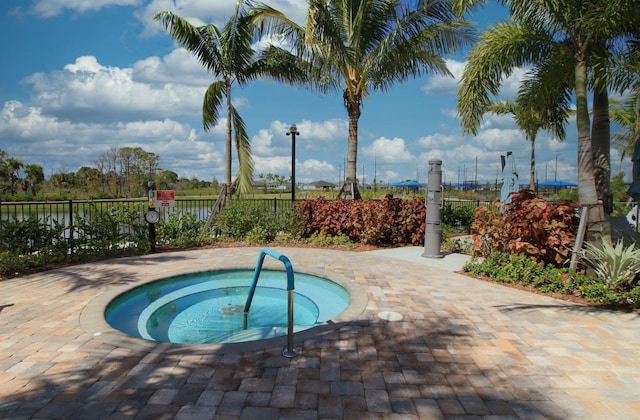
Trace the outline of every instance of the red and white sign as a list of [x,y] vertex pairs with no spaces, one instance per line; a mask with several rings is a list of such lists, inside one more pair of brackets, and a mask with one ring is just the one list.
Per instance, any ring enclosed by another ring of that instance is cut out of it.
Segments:
[[175,207],[175,191],[171,190],[154,190],[149,192],[149,207],[153,208],[164,207]]

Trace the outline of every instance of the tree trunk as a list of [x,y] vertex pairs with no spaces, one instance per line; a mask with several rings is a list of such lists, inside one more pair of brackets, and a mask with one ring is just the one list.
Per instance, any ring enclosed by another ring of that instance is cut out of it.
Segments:
[[575,79],[576,99],[576,117],[578,136],[578,154],[577,158],[579,199],[580,205],[588,207],[589,211],[587,215],[588,221],[586,235],[586,241],[596,244],[600,243],[603,238],[610,238],[610,226],[604,221],[608,221],[602,203],[599,204],[594,175],[595,167],[593,157],[590,130],[590,121],[587,98],[587,64],[583,57],[576,57]]
[[[349,118],[349,131],[347,157],[347,165],[345,171],[346,179],[341,192],[345,192],[345,198],[362,199],[357,184],[357,157],[358,135],[358,123],[361,112],[360,107],[360,101],[357,99],[349,99],[346,91],[345,93],[345,106],[347,110]],[[351,190],[351,195],[346,192]]]
[[593,92],[593,119],[591,135],[591,139],[595,169],[594,175],[598,199],[603,202],[605,211],[610,214],[613,210],[613,200],[610,182],[611,175],[610,156],[610,122],[608,113],[609,109],[608,100],[608,92],[606,90]]
[[225,160],[225,183],[228,187],[222,191],[226,191],[227,199],[232,195],[232,112],[231,81],[227,79],[226,84],[227,117],[226,126]]
[[535,143],[536,137],[535,135],[530,138],[531,146],[530,167],[530,190],[535,191]]

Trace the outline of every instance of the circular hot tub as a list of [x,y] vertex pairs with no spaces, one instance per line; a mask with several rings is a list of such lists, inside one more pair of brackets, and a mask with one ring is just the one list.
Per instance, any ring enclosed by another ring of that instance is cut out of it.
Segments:
[[[130,336],[160,342],[187,344],[216,344],[237,343],[279,337],[287,334],[288,306],[287,275],[283,271],[263,270],[248,311],[244,312],[252,280],[253,270],[223,270],[190,274],[154,281],[132,289],[118,296],[108,304],[104,313],[107,323],[112,327]],[[293,305],[293,331],[299,332],[324,324],[338,316],[349,306],[351,299],[349,292],[343,286],[323,277],[296,272]]]

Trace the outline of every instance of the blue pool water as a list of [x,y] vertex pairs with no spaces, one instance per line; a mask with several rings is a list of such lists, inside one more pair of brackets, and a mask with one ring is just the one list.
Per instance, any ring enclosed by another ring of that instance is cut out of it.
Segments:
[[[243,311],[253,276],[253,270],[224,270],[192,274],[160,280],[134,289],[118,297],[107,306],[104,317],[112,327],[132,336],[155,341],[190,344],[242,342],[287,335],[288,297],[286,272],[263,269],[260,275],[253,301],[245,322]],[[294,331],[302,331],[336,317],[350,304],[350,294],[340,285],[321,277],[296,272],[294,299]]]

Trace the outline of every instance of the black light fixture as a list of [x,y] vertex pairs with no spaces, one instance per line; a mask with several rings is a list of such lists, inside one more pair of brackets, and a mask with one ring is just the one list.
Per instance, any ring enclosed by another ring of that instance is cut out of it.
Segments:
[[291,135],[292,139],[292,153],[291,176],[291,201],[294,202],[295,200],[295,160],[295,142],[296,136],[300,134],[297,130],[297,127],[294,123],[290,128],[286,135]]

